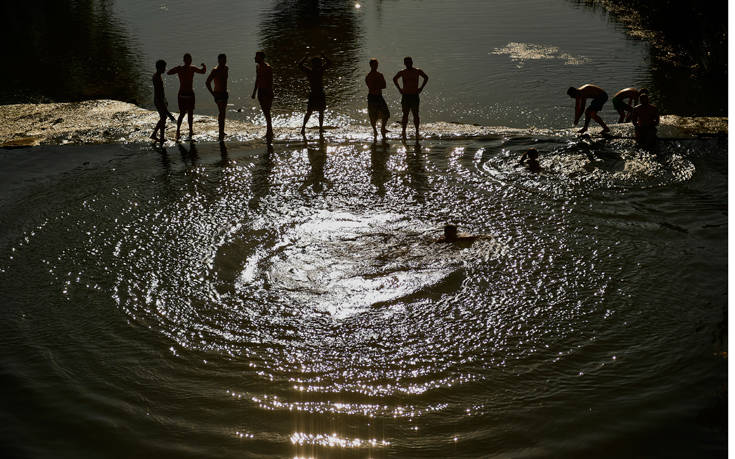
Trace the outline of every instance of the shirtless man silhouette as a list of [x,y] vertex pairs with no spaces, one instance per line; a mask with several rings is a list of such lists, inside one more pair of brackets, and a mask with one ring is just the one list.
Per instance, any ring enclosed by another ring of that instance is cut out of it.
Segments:
[[271,115],[271,108],[274,97],[273,86],[273,73],[272,68],[265,60],[265,53],[262,51],[258,51],[255,56],[256,68],[256,77],[255,86],[251,98],[255,99],[257,91],[258,100],[267,124],[266,139],[273,139],[273,133]]
[[[413,68],[413,62],[411,57],[404,57],[404,63],[406,69],[399,71],[393,78],[393,82],[398,89],[402,96],[401,102],[403,114],[402,121],[402,136],[406,138],[406,129],[409,111],[412,113],[416,132],[416,139],[419,139],[419,95],[428,81],[428,77],[421,69]],[[403,81],[403,88],[399,85],[398,81],[401,77]],[[419,84],[419,77],[424,78],[420,87]]]
[[[639,90],[633,87],[629,87],[620,90],[613,96],[612,100],[613,106],[619,115],[618,123],[626,122],[630,120],[630,115],[633,109],[638,103],[640,94],[648,91],[644,89]],[[626,98],[629,102],[625,102]]]
[[194,73],[204,74],[206,71],[206,65],[202,62],[201,69],[191,65],[192,59],[191,54],[187,53],[183,56],[184,65],[174,67],[167,72],[168,75],[178,74],[180,85],[178,96],[178,102],[180,114],[177,123],[176,140],[180,140],[180,129],[184,116],[188,114],[189,134],[189,138],[193,137],[193,111],[195,107],[195,97],[193,89],[193,81]]
[[[175,121],[173,117],[168,110],[168,104],[166,100],[162,77],[161,76],[165,71],[166,63],[163,59],[156,62],[156,71],[152,77],[152,79],[154,90],[154,104],[159,114],[159,120],[154,129],[153,133],[150,138],[156,141],[163,143],[165,140],[165,131],[166,117],[168,117]],[[160,130],[160,138],[155,134]]]
[[[585,117],[585,122],[583,127],[577,132],[583,133],[587,130],[591,119],[593,119],[603,128],[602,132],[606,133],[610,131],[609,127],[603,121],[597,114],[602,108],[608,97],[607,93],[601,88],[592,84],[586,84],[578,88],[569,87],[567,93],[570,97],[575,99],[575,114],[574,125],[577,125],[584,111]],[[586,98],[591,98],[592,100],[589,107],[585,110]]]
[[324,71],[331,66],[331,61],[323,55],[320,57],[313,57],[311,60],[311,67],[306,67],[305,62],[308,57],[304,56],[299,63],[300,68],[308,78],[310,86],[310,91],[307,108],[301,131],[303,136],[305,133],[306,125],[313,111],[319,111],[319,131],[323,133],[323,124],[324,112],[326,108],[326,97],[323,85],[323,79]]
[[[213,96],[219,111],[218,117],[219,133],[219,141],[223,141],[225,136],[224,128],[227,104],[228,100],[227,84],[228,74],[228,68],[226,65],[226,54],[218,54],[218,65],[213,68],[206,81],[206,87]],[[214,90],[212,87],[212,81],[214,81]]]
[[374,133],[374,137],[377,137],[377,133],[376,124],[378,119],[382,120],[381,132],[383,139],[388,131],[386,128],[390,114],[387,104],[382,95],[382,89],[386,88],[386,82],[383,74],[377,71],[378,65],[378,60],[374,58],[369,61],[371,70],[366,76],[365,81],[369,89],[368,100],[368,113],[371,125]]

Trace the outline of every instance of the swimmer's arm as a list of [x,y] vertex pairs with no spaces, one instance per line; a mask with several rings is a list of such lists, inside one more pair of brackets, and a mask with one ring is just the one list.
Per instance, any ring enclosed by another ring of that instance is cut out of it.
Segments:
[[403,90],[402,89],[399,85],[398,83],[398,79],[402,76],[402,72],[404,71],[400,71],[393,77],[393,81],[396,87],[399,91],[402,95],[403,94]]
[[419,76],[423,78],[423,82],[421,86],[418,89],[418,93],[422,93],[421,92],[427,83],[429,78],[421,69],[418,69]]
[[167,71],[167,75],[171,75],[176,74],[179,72],[179,66],[176,66]]
[[524,152],[519,161],[520,164],[523,164],[525,161],[527,157],[528,153],[526,152]]
[[201,64],[202,68],[201,69],[195,66],[191,66],[194,71],[194,72],[202,74],[206,73],[206,65],[203,63]]
[[387,85],[384,77],[381,73],[379,80],[379,88],[381,89],[385,89]]

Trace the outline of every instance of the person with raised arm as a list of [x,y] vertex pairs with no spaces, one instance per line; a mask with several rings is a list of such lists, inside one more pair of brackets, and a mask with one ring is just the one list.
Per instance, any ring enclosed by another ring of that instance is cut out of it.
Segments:
[[195,107],[195,95],[193,89],[193,78],[195,73],[206,74],[206,66],[203,62],[200,68],[191,65],[192,57],[188,52],[183,57],[184,65],[174,67],[167,72],[168,75],[178,74],[180,85],[178,96],[178,102],[180,114],[177,123],[176,140],[180,140],[180,129],[184,116],[188,115],[189,133],[189,138],[193,137],[193,111]]
[[[406,68],[400,71],[393,77],[393,81],[398,90],[402,94],[401,103],[403,113],[402,122],[402,135],[405,139],[409,112],[412,112],[416,133],[416,139],[419,140],[419,126],[420,122],[419,115],[419,105],[420,101],[419,96],[429,79],[424,71],[413,67],[413,62],[411,57],[404,57],[404,64]],[[399,86],[398,79],[402,79],[403,87]],[[422,83],[419,87],[419,76],[423,79]]]

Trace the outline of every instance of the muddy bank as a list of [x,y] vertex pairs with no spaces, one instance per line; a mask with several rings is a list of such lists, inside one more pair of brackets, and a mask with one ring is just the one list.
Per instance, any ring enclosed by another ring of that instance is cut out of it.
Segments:
[[[99,100],[74,103],[0,105],[0,146],[4,148],[43,145],[122,143],[150,142],[149,137],[158,118],[158,113],[128,103],[110,100]],[[431,138],[473,138],[503,136],[541,136],[548,135],[571,136],[576,132],[572,129],[518,129],[499,126],[485,126],[440,122],[422,125],[422,135]],[[727,117],[684,117],[669,115],[663,117],[659,133],[662,138],[683,138],[727,133]],[[238,120],[227,120],[228,141],[248,141],[260,139],[265,135],[265,127]],[[334,141],[371,140],[373,135],[368,125],[349,125],[337,127],[327,127],[325,138]],[[216,118],[208,115],[195,115],[195,141],[216,141],[218,129]],[[301,139],[298,127],[275,126],[276,142]],[[629,125],[613,124],[611,127],[615,136],[630,136],[633,128]],[[166,136],[172,140],[175,133],[175,124],[168,122]],[[394,124],[389,138],[398,138],[401,126]],[[317,130],[309,129],[308,136],[317,136]],[[592,134],[598,130],[593,126]]]

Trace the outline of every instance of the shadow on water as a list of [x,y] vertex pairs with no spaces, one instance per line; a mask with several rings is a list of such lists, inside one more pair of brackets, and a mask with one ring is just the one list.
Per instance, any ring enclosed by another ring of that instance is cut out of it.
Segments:
[[371,182],[377,189],[378,196],[385,196],[385,183],[390,177],[390,173],[387,168],[387,161],[390,155],[390,148],[388,143],[384,140],[380,143],[376,141],[371,144]]
[[125,28],[114,16],[112,0],[42,0],[31,2],[8,1],[0,3],[0,16],[4,20],[0,36],[4,44],[4,59],[17,70],[1,72],[0,81],[0,104],[44,101],[48,99],[58,102],[108,98],[138,103],[148,97],[148,89],[140,83],[146,80],[141,73],[143,67],[138,49],[132,44]]
[[414,145],[409,145],[404,143],[406,150],[406,162],[409,181],[408,185],[416,192],[416,200],[421,203],[424,202],[424,195],[429,188],[427,178],[427,173],[425,161],[421,144],[417,140]]
[[361,35],[358,21],[355,15],[354,3],[336,0],[283,0],[276,3],[271,10],[263,14],[260,33],[260,45],[273,67],[285,70],[274,73],[275,92],[282,105],[298,106],[305,102],[308,91],[308,83],[297,66],[297,62],[306,55],[316,56],[323,53],[332,61],[332,68],[325,73],[325,88],[328,106],[335,100],[344,100],[349,94],[351,84],[358,72],[357,59]]
[[[643,30],[649,44],[651,85],[649,89],[660,110],[665,112],[691,116],[714,115],[727,117],[728,59],[727,34],[728,30],[727,1],[700,2],[675,2],[664,0],[571,0],[577,5],[593,9],[600,8],[609,13],[611,19],[633,30]],[[697,94],[697,97],[687,97],[688,94]]]
[[304,182],[299,189],[302,191],[307,187],[311,186],[313,191],[318,193],[322,191],[326,188],[330,188],[332,184],[325,176],[325,169],[327,155],[325,138],[321,134],[315,148],[314,144],[309,144],[308,140],[304,139],[304,145],[307,150],[308,159],[310,166],[310,172]]
[[268,196],[270,189],[270,177],[272,173],[274,165],[273,158],[273,148],[272,144],[267,144],[265,152],[260,157],[254,168],[251,186],[251,191],[252,197],[249,203],[249,208],[254,210],[259,208],[262,199]]

